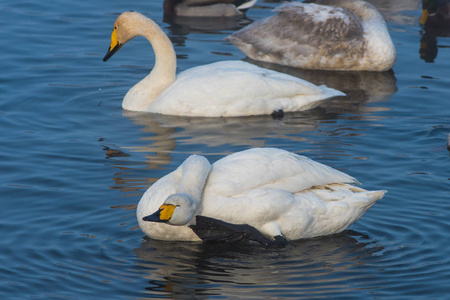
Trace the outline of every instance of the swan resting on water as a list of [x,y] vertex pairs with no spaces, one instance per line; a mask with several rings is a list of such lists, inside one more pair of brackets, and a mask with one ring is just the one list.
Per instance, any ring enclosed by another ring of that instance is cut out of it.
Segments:
[[396,51],[383,18],[379,12],[373,5],[361,0],[312,0],[313,3],[292,2],[284,4],[275,9],[276,15],[257,21],[238,31],[226,38],[251,59],[299,68],[326,70],[386,71],[392,68],[396,59]]
[[382,190],[376,191],[368,191],[355,186],[359,182],[351,176],[305,157],[284,150],[273,148],[255,148],[228,155],[211,165],[205,157],[197,155],[190,156],[175,170],[157,181],[143,195],[137,207],[137,217],[140,228],[149,238],[174,241],[200,241],[229,242],[248,239],[267,245],[273,243],[334,234],[341,232],[356,221],[386,193]]
[[122,105],[125,110],[151,112],[169,115],[200,116],[210,117],[264,115],[279,111],[288,112],[312,109],[331,97],[346,95],[342,92],[323,86],[318,86],[296,77],[266,69],[241,61],[222,61],[185,70],[176,76],[176,55],[171,41],[155,22],[137,12],[124,12],[116,19],[111,37],[111,44],[103,60],[106,61],[126,43],[136,36],[142,36],[148,39],[152,46],[155,53],[155,65],[150,74],[130,89],[124,98]]

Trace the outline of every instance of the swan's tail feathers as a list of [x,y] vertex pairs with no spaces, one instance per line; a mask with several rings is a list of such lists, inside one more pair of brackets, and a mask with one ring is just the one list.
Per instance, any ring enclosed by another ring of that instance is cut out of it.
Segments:
[[320,85],[319,87],[326,96],[329,97],[346,96],[346,94],[345,93],[335,89],[331,88],[328,87],[324,85]]
[[387,192],[386,190],[378,190],[380,191],[376,191],[370,192],[366,194],[371,202],[375,202],[381,199]]
[[274,240],[272,240],[250,225],[244,224],[233,224],[212,218],[201,216],[196,216],[196,224],[189,226],[197,235],[202,241],[212,243],[243,243],[248,244],[252,242],[255,242],[267,247],[268,246],[281,244],[286,241],[283,237],[278,237]]
[[257,0],[236,0],[235,3],[236,8],[241,11],[245,11],[247,10],[256,4]]

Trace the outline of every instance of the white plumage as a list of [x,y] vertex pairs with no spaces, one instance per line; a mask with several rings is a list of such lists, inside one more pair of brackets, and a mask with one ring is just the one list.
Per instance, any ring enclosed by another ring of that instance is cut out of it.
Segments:
[[318,86],[298,78],[266,69],[241,61],[223,61],[197,67],[181,72],[174,83],[161,93],[155,101],[145,109],[147,111],[171,115],[172,114],[192,116],[205,116],[209,117],[226,116],[244,116],[270,114],[275,111],[282,110],[286,112],[307,110],[314,108],[331,97],[345,95],[340,92],[324,86]]
[[[270,238],[281,236],[289,240],[334,234],[343,231],[357,220],[384,195],[385,191],[368,191],[351,185],[359,182],[351,176],[302,156],[279,149],[271,148],[255,148],[227,156],[219,160],[212,165],[202,156],[194,155],[185,160],[176,170],[163,177],[150,187],[141,198],[137,208],[137,217],[140,227],[146,235],[152,238],[164,240],[174,240],[197,241],[198,237],[188,226],[195,223],[195,216],[200,215],[235,224],[246,224],[252,226]],[[144,222],[143,218],[157,211],[163,204],[176,206],[167,223]]]
[[114,54],[121,46],[134,37],[140,35],[146,37],[152,45],[155,53],[155,65],[151,73],[129,90],[124,99],[122,106],[126,110],[151,112],[172,115],[217,117],[222,116],[244,116],[270,114],[274,111],[281,110],[285,112],[298,111],[314,108],[330,97],[345,95],[343,93],[325,86],[317,86],[299,78],[266,69],[241,61],[225,61],[197,67],[185,71],[176,76],[176,58],[174,49],[169,39],[156,23],[136,12],[127,12],[120,15],[115,22],[109,50],[104,61]]

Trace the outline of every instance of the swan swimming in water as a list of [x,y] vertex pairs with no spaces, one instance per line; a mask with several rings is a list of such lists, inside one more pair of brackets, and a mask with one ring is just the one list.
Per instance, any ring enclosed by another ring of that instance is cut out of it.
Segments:
[[272,241],[286,241],[340,233],[356,221],[385,194],[385,191],[369,191],[353,186],[359,182],[349,175],[307,158],[284,150],[273,148],[254,148],[229,155],[211,165],[205,157],[197,155],[190,156],[175,170],[157,181],[143,195],[137,207],[137,217],[140,228],[150,238],[175,241],[226,240],[252,239],[263,244],[268,244]]
[[330,97],[346,95],[342,92],[323,86],[318,86],[296,77],[262,68],[242,61],[222,61],[189,69],[176,76],[176,56],[172,44],[167,36],[156,23],[139,13],[135,12],[124,12],[115,21],[109,49],[103,60],[107,60],[127,42],[137,36],[143,36],[149,40],[155,53],[155,65],[150,74],[130,89],[124,98],[122,105],[124,109],[134,111],[141,111],[173,115],[216,117],[225,116],[245,116],[270,114],[277,111],[289,112],[311,109],[319,105]]
[[294,2],[284,4],[275,9],[276,15],[257,21],[238,31],[226,38],[251,59],[274,63],[294,67],[308,69],[331,70],[378,71],[385,71],[392,68],[396,59],[396,51],[382,16],[374,6],[362,0],[314,0],[309,3]]

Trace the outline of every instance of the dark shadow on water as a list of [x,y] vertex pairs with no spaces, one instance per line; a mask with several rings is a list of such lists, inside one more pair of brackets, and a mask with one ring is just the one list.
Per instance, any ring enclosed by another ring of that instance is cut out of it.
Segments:
[[358,270],[363,269],[369,258],[375,254],[383,251],[383,247],[378,245],[367,236],[351,230],[348,230],[341,234],[292,242],[285,247],[265,248],[258,245],[232,245],[185,242],[168,242],[144,239],[140,247],[134,250],[143,274],[148,281],[148,286],[144,288],[153,295],[168,296],[177,298],[188,297],[206,297],[214,295],[226,297],[242,297],[247,294],[256,297],[281,297],[285,295],[304,296],[313,292],[323,296],[335,289],[340,292],[348,292],[359,287],[355,284],[369,280]]

